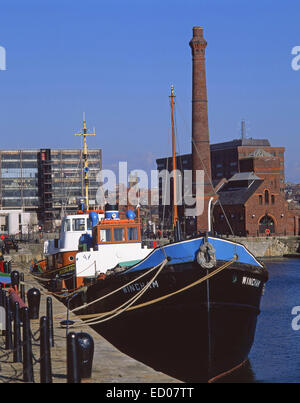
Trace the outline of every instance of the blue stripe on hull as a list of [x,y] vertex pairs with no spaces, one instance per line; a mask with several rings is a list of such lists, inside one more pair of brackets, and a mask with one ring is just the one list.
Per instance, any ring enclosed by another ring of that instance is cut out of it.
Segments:
[[[128,273],[134,271],[148,269],[159,264],[164,260],[166,255],[170,259],[168,265],[180,263],[184,263],[194,261],[201,245],[204,243],[204,237],[194,239],[180,242],[167,245],[163,247],[156,248],[152,253],[141,262],[123,273]],[[263,267],[250,252],[243,245],[230,241],[218,238],[208,237],[208,242],[214,246],[217,261],[218,260],[225,261],[231,261],[236,254],[238,257],[238,262],[259,267]]]

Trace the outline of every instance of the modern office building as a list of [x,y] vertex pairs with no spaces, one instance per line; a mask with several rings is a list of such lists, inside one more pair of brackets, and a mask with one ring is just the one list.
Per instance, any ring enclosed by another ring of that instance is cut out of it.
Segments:
[[[78,198],[84,197],[84,166],[83,151],[78,149],[38,149],[34,150],[0,150],[0,208],[5,210],[14,209],[37,213],[40,225],[47,230],[51,230],[55,224],[55,220],[59,220],[62,214],[71,212],[77,209]],[[90,205],[96,204],[96,194],[98,187],[97,176],[102,167],[102,149],[89,149],[88,153],[89,177],[89,195]]]

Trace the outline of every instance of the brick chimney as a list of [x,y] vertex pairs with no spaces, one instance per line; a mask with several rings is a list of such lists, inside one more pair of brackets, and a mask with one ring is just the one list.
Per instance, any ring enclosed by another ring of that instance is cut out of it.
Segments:
[[205,50],[207,43],[203,36],[203,27],[193,27],[193,37],[189,44],[192,50],[192,66],[193,70],[192,93],[192,158],[193,174],[194,194],[195,196],[196,170],[204,170],[204,210],[202,214],[197,216],[197,231],[205,232],[208,231],[208,205],[210,198],[215,195],[210,183],[211,177],[210,145],[209,140],[208,116],[207,101],[206,76],[205,63]]

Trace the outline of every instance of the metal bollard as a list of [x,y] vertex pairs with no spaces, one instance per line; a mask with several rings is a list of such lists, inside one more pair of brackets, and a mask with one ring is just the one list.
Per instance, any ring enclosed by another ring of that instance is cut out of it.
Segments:
[[16,289],[15,288],[16,285],[17,289],[19,288],[20,275],[18,271],[16,270],[15,270],[11,272],[11,284],[12,288]]
[[87,379],[91,378],[92,371],[92,367],[94,351],[94,342],[92,337],[88,333],[82,332],[76,333],[77,342],[77,346],[79,366],[80,378],[83,379]]
[[46,312],[48,320],[49,339],[50,346],[53,347],[54,347],[54,340],[53,321],[53,314],[52,303],[52,299],[51,297],[47,297],[47,303]]
[[13,361],[16,362],[22,362],[22,358],[21,337],[21,330],[20,313],[20,309],[18,301],[14,302],[14,342]]
[[5,350],[11,350],[13,347],[12,332],[11,313],[9,297],[7,296],[5,296],[5,303],[6,317],[6,321],[5,340]]
[[28,290],[27,294],[27,298],[29,310],[29,315],[30,319],[37,319],[39,318],[39,314],[40,302],[41,295],[40,291],[36,288],[32,288]]
[[21,273],[20,276],[20,296],[21,298],[24,302],[25,304],[25,290],[24,277],[24,273]]
[[30,326],[29,309],[28,307],[24,307],[21,311],[22,311],[23,331],[23,376],[24,382],[34,382],[33,366],[31,332]]
[[80,383],[81,381],[80,377],[80,373],[78,365],[78,361],[77,340],[76,333],[72,332],[70,332],[67,336],[67,383]]
[[48,320],[47,316],[42,316],[40,319],[40,383],[52,383],[52,375],[51,360],[51,356],[49,338],[49,327]]

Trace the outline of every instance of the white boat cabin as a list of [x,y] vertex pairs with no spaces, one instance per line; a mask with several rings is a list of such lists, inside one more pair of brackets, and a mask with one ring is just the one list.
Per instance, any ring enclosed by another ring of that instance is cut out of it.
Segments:
[[77,253],[75,258],[76,272],[77,279],[84,277],[95,276],[101,273],[105,273],[119,264],[126,265],[132,264],[145,258],[153,249],[142,246],[140,222],[133,219],[103,219],[93,228],[93,250]]
[[[44,246],[44,253],[46,256],[56,254],[60,252],[77,251],[78,249],[79,240],[82,234],[88,234],[92,237],[92,222],[90,218],[89,213],[82,213],[80,214],[68,215],[63,218],[62,221],[59,238],[57,239],[45,241]],[[101,220],[104,216],[104,212],[98,212],[98,219]]]

